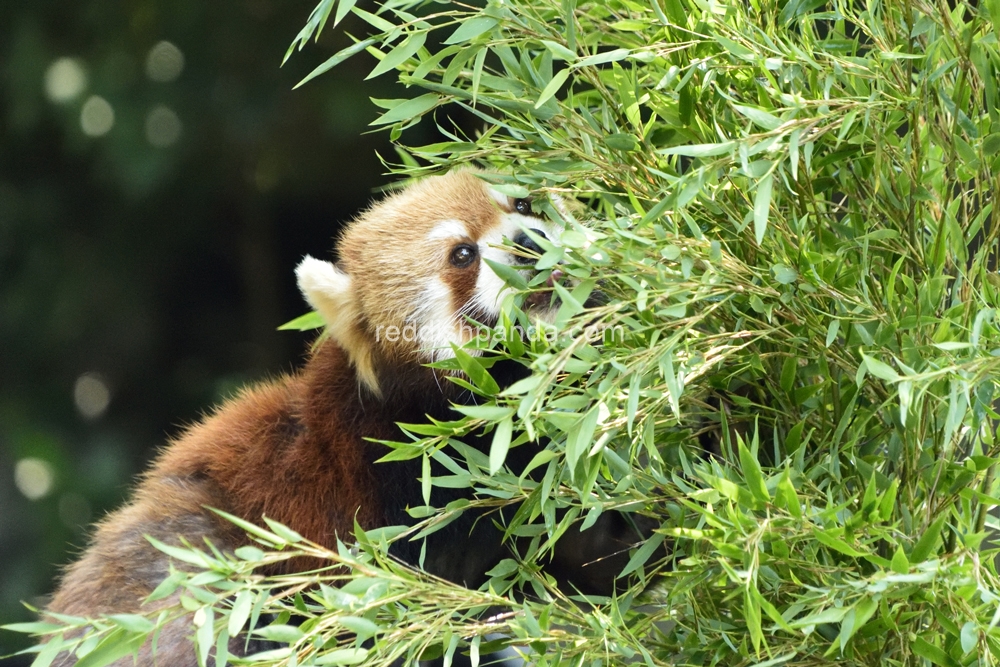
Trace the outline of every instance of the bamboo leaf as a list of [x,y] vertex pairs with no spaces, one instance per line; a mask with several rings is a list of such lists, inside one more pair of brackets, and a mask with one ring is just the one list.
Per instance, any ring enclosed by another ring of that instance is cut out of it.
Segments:
[[563,69],[556,73],[542,91],[538,99],[535,104],[535,108],[538,109],[553,96],[566,81],[570,73],[570,69]]
[[383,58],[367,76],[366,80],[372,79],[388,71],[395,69],[414,55],[423,47],[427,36],[425,32],[415,32],[408,35],[400,44],[395,47],[387,54]]
[[338,65],[354,55],[363,51],[377,42],[377,38],[370,38],[356,43],[339,51],[313,70],[294,87],[296,89]]
[[449,45],[471,41],[482,34],[490,30],[497,25],[498,21],[492,17],[482,16],[479,16],[463,21],[459,26],[443,43]]
[[436,93],[428,93],[412,99],[406,100],[390,109],[384,114],[371,123],[371,125],[385,125],[403,121],[407,121],[420,116],[437,106],[441,99]]
[[508,417],[497,424],[490,448],[489,457],[489,463],[490,475],[495,475],[503,466],[511,441],[513,426],[512,417]]
[[757,459],[746,446],[741,437],[737,441],[741,468],[748,487],[751,493],[756,499],[766,503],[770,501],[770,495],[767,489],[765,479],[761,468]]
[[910,563],[918,564],[924,562],[931,554],[936,547],[947,518],[947,514],[941,513],[930,525],[914,546],[909,556]]
[[773,178],[773,174],[769,172],[758,183],[754,199],[753,214],[755,239],[758,245],[762,243],[767,227],[772,195]]
[[735,104],[734,107],[739,112],[761,128],[768,131],[776,129],[782,124],[781,120],[773,115],[761,109]]
[[674,146],[656,151],[662,155],[681,155],[689,157],[708,157],[731,154],[737,147],[737,142],[725,142],[721,143],[696,144],[680,146]]

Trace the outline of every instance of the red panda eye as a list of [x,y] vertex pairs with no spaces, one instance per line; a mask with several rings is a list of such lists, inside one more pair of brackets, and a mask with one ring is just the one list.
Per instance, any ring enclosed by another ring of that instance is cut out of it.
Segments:
[[514,209],[519,213],[523,215],[532,215],[533,211],[532,210],[531,200],[526,198],[519,198],[514,200]]
[[453,249],[450,256],[450,263],[457,268],[466,268],[472,264],[478,257],[478,251],[476,247],[468,244],[461,244]]

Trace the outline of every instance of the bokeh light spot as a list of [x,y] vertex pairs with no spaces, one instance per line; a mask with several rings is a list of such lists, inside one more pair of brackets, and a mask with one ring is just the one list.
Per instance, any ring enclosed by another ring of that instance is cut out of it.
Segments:
[[184,56],[181,50],[171,42],[161,41],[152,47],[147,56],[145,66],[147,78],[156,82],[170,82],[176,80],[182,72],[184,67]]
[[78,59],[68,57],[64,57],[56,60],[49,66],[44,75],[44,86],[46,95],[50,101],[57,103],[63,103],[73,100],[83,92],[87,84],[87,73]]
[[82,416],[87,419],[95,419],[101,416],[107,409],[110,403],[111,395],[109,387],[101,377],[94,373],[87,373],[80,376],[75,382],[73,395],[75,405]]
[[112,106],[104,98],[95,95],[89,98],[82,107],[80,121],[83,132],[88,136],[99,137],[108,133],[114,125],[115,115]]
[[161,105],[151,110],[146,119],[145,126],[145,133],[147,141],[156,148],[164,148],[174,144],[180,138],[183,128],[181,120],[175,112],[169,108]]
[[19,460],[15,465],[14,476],[15,485],[24,496],[30,500],[38,500],[43,498],[51,492],[54,484],[54,473],[49,463],[41,459],[32,457],[27,457]]

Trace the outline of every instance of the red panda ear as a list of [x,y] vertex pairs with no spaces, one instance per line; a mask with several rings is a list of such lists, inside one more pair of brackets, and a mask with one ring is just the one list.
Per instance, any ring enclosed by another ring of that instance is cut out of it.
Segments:
[[306,256],[296,269],[298,285],[306,300],[322,317],[326,324],[326,330],[339,346],[347,352],[360,381],[376,394],[380,392],[372,358],[372,343],[361,324],[361,312],[351,276],[332,263]]

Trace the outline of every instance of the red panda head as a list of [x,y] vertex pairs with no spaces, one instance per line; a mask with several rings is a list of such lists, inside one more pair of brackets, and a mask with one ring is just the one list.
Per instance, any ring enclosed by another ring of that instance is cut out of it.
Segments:
[[[532,212],[530,200],[511,198],[496,191],[469,169],[424,179],[373,206],[345,228],[338,242],[339,262],[335,264],[306,257],[296,270],[299,286],[309,303],[321,314],[333,339],[347,352],[361,382],[376,393],[380,392],[377,371],[382,362],[418,364],[452,356],[451,344],[464,345],[474,333],[466,318],[491,326],[497,322],[504,293],[510,290],[484,259],[533,272],[531,253],[540,251],[535,238],[558,239],[558,228]],[[547,299],[529,302],[530,314],[548,320],[555,314]]]

